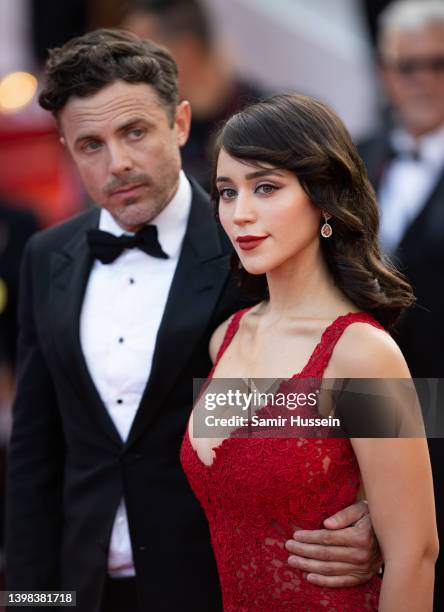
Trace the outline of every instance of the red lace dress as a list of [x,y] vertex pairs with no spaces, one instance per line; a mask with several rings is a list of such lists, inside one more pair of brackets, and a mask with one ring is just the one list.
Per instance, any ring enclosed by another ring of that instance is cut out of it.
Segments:
[[[377,609],[381,580],[376,576],[362,586],[343,588],[322,588],[308,583],[299,571],[286,564],[289,554],[283,545],[296,529],[320,529],[325,518],[355,502],[360,484],[360,474],[356,458],[349,440],[344,438],[250,438],[228,437],[214,451],[216,456],[209,467],[203,463],[192,446],[187,429],[181,449],[181,461],[191,487],[204,509],[209,523],[213,547],[218,568],[225,612],[319,611],[332,612],[354,612]],[[321,379],[336,343],[347,326],[355,322],[363,322],[380,327],[376,321],[365,313],[350,313],[337,319],[326,329],[304,369],[292,378],[312,377]],[[233,315],[209,379],[221,356],[235,335],[245,309]]]

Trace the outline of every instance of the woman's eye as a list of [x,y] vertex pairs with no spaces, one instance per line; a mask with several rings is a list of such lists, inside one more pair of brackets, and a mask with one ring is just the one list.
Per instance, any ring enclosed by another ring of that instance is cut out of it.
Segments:
[[226,200],[234,198],[236,194],[236,192],[234,189],[228,188],[224,188],[219,191],[220,198]]
[[262,193],[267,195],[272,193],[278,189],[274,186],[270,184],[261,184],[256,188],[256,192]]

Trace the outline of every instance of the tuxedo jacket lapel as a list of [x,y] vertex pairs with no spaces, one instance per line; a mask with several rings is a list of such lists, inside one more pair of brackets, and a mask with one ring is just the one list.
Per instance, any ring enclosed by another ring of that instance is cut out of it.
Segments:
[[[438,241],[441,242],[444,235],[444,171],[442,171],[438,181],[423,207],[408,227],[393,257],[394,262],[402,267],[409,266],[417,260],[423,259],[424,249],[435,248]],[[359,148],[366,164],[370,181],[378,191],[385,170],[393,157],[392,149],[388,137],[388,132],[381,133],[370,143],[365,144]],[[422,248],[417,248],[420,241]]]
[[[182,250],[158,333],[150,377],[144,392],[126,444],[131,445],[152,419],[186,363],[207,326],[229,274],[229,256],[223,248],[213,212],[206,196],[199,186],[193,184],[193,199]],[[86,240],[86,230],[97,227],[100,210],[95,210],[85,217],[85,222],[61,251],[51,253],[51,298],[50,309],[54,342],[60,363],[74,388],[82,397],[98,423],[112,441],[122,446],[121,439],[100,397],[89,373],[80,343],[80,313],[92,262]]]
[[84,398],[84,405],[90,409],[101,427],[113,441],[122,444],[120,437],[98,393],[89,373],[81,347],[80,338],[80,316],[82,304],[88,279],[93,262],[86,241],[86,233],[88,229],[97,228],[100,211],[97,209],[85,216],[85,222],[62,250],[51,254],[51,292],[50,307],[51,317],[50,326],[53,332],[53,338],[60,363],[76,392]]
[[229,255],[223,250],[219,233],[212,210],[207,198],[198,186],[193,184],[193,199],[186,233],[182,250],[172,284],[158,334],[150,377],[126,444],[131,445],[149,424],[161,406],[165,397],[188,360],[206,327],[223,289],[229,273]]
[[379,188],[383,175],[388,165],[393,157],[393,153],[387,136],[384,133],[380,138],[376,139],[372,146],[367,146],[365,151],[360,151],[364,158],[367,169],[369,180],[376,190]]
[[423,260],[423,250],[435,249],[437,245],[440,251],[444,233],[444,171],[443,171],[435,187],[429,197],[425,205],[411,224],[404,235],[397,251],[397,255],[402,262],[410,263],[418,259]]

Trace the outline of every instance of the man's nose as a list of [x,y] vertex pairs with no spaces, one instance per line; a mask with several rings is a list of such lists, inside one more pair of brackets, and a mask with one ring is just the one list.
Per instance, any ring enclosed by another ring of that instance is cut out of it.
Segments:
[[132,169],[133,167],[133,163],[130,155],[128,151],[124,145],[120,144],[113,144],[109,146],[109,169],[111,174],[116,175],[120,175]]

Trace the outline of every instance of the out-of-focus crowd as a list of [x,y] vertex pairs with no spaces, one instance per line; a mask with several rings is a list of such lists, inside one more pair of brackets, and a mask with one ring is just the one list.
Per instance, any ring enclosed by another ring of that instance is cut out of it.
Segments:
[[[380,83],[380,121],[375,131],[357,143],[377,195],[381,213],[381,244],[384,251],[409,279],[417,299],[415,306],[401,318],[396,337],[414,377],[444,377],[444,294],[440,286],[444,265],[444,0],[404,0],[392,2],[366,2],[369,35],[374,32],[375,58],[374,66]],[[214,40],[214,29],[203,5],[196,0],[139,0],[135,2],[92,2],[76,3],[45,0],[33,3],[32,30],[36,61],[45,59],[46,49],[94,26],[118,26],[161,43],[171,50],[179,66],[181,97],[190,101],[193,111],[191,135],[182,152],[185,171],[198,179],[205,189],[210,189],[211,135],[215,128],[245,103],[265,95],[268,86],[234,73]],[[0,489],[3,485],[5,456],[13,399],[17,327],[16,323],[20,260],[27,240],[38,228],[91,205],[79,189],[75,176],[67,176],[64,154],[61,149],[52,160],[60,160],[60,172],[52,177],[52,187],[69,200],[78,201],[53,215],[40,208],[46,193],[41,191],[33,206],[25,207],[20,203],[27,197],[4,174],[0,179]],[[430,444],[435,480],[444,483],[438,439]],[[9,121],[5,114],[0,120],[0,141],[5,156],[11,135]],[[58,11],[73,12],[77,4],[76,19],[63,19],[67,27],[58,29]],[[39,176],[28,176],[30,194],[39,192]],[[436,489],[438,513],[444,514],[442,487]],[[54,138],[55,128],[51,126],[45,136]],[[3,498],[0,493],[0,514]]]

